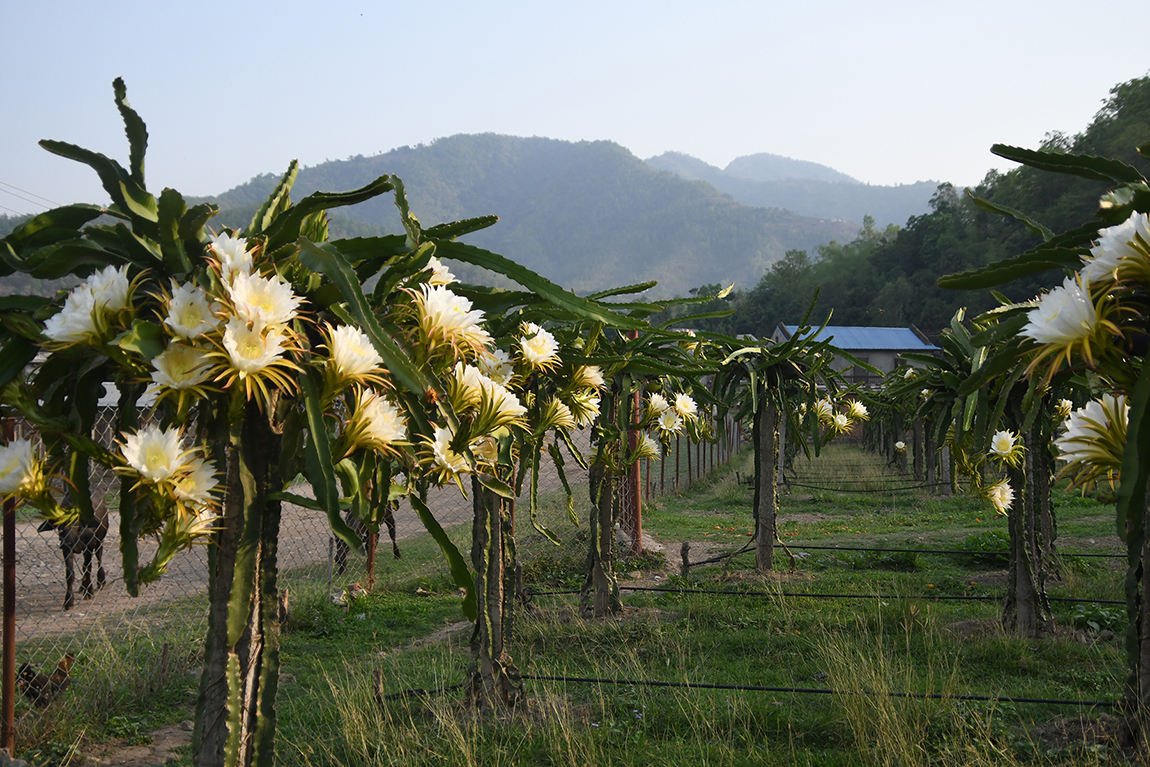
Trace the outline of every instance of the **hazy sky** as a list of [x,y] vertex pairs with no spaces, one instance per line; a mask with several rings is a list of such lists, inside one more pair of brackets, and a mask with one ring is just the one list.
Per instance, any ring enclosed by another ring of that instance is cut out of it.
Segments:
[[1085,128],[1114,84],[1148,74],[1150,55],[1138,41],[1146,0],[1112,0],[1101,7],[1082,2],[705,2],[365,2],[65,2],[9,0],[0,4],[6,102],[0,122],[0,213],[39,211],[53,202],[106,201],[91,170],[40,150],[38,138],[67,140],[126,161],[127,147],[112,99],[111,80],[125,77],[131,102],[149,126],[148,183],[154,192],[168,185],[194,196],[224,191],[262,172],[281,172],[294,157],[305,165],[473,132],[616,141],[643,158],[674,149],[723,167],[738,155],[767,152],[823,163],[873,185],[932,179],[974,184],[990,167],[1011,167],[988,152],[995,141],[1034,147],[1050,129],[1074,134]]

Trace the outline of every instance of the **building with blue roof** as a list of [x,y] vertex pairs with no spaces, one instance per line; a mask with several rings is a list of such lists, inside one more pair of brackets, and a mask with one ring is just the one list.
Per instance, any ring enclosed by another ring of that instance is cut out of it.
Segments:
[[[939,351],[919,329],[911,325],[903,327],[828,326],[822,329],[814,329],[814,341],[829,340],[831,344],[849,353],[860,361],[879,369],[884,374],[890,373],[901,365],[908,364],[901,356],[906,353],[932,354]],[[844,372],[848,380],[853,383],[877,383],[880,379],[862,368],[853,365],[847,359],[836,360],[834,367]],[[799,330],[799,326],[780,323],[771,335],[771,341],[778,343],[787,341]]]

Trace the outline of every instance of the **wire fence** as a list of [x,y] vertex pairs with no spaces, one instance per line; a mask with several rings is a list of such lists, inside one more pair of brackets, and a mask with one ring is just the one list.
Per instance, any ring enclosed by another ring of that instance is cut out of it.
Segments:
[[665,495],[684,491],[720,466],[728,462],[741,447],[743,440],[743,431],[740,423],[728,415],[714,440],[694,442],[682,434],[676,434],[670,443],[669,449],[660,460],[645,459],[641,466],[641,489],[644,500],[651,500]]
[[[119,548],[118,479],[110,472],[93,466],[91,482],[94,504],[107,509],[107,530],[100,545],[89,545],[90,571],[86,569],[82,551],[72,554],[74,604],[65,609],[68,588],[62,536],[52,529],[40,529],[43,521],[32,509],[20,509],[15,527],[16,565],[16,665],[28,663],[47,674],[66,653],[75,655],[81,681],[83,664],[116,655],[118,663],[133,666],[145,676],[164,676],[166,667],[178,661],[190,668],[196,664],[206,629],[209,578],[206,545],[178,554],[160,580],[142,587],[138,597],[130,597],[125,590]],[[280,589],[287,591],[292,604],[309,599],[338,596],[352,584],[365,584],[369,577],[363,552],[341,552],[324,513],[284,503],[277,553]],[[532,521],[527,486],[512,506],[518,537],[528,546],[545,539],[533,530],[533,522],[554,531],[565,545],[580,554],[585,543],[571,520],[571,511],[584,529],[591,507],[587,472],[568,456],[564,470],[575,501],[572,511],[556,469],[546,459],[541,467],[536,515]],[[675,438],[664,461],[643,461],[640,467],[639,492],[648,499],[687,488],[728,459],[737,450],[740,431],[732,421],[718,442],[695,444],[683,437]],[[420,572],[447,579],[447,567],[415,513],[403,502],[396,514],[396,545],[403,559],[394,559],[386,531],[377,538],[374,578],[378,588]],[[472,510],[470,501],[451,485],[430,490],[428,507],[461,551],[470,551]],[[92,436],[108,448],[114,448],[116,409],[107,407],[99,412]],[[585,455],[591,451],[590,430],[574,434],[575,447]],[[156,542],[146,539],[140,542],[140,562],[148,562],[155,553]],[[627,508],[635,485],[620,482],[620,508]],[[16,420],[15,434],[35,438],[33,430]],[[297,485],[290,490],[306,496],[311,489]],[[83,589],[85,572],[90,572],[91,590]],[[35,716],[31,709],[21,716]]]
[[787,454],[780,477],[780,486],[796,494],[833,493],[849,493],[895,495],[925,492],[944,495],[951,491],[949,453],[945,450],[930,455],[920,454],[917,458],[922,465],[915,468],[915,456],[909,454],[909,450],[894,453],[888,458],[873,450],[866,450],[862,439],[837,439],[821,449],[818,455],[808,456],[792,448]]

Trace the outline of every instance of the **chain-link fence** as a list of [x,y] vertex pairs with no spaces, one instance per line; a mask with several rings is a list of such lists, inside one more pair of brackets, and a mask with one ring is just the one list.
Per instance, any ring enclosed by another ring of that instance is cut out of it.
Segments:
[[[17,575],[15,607],[17,665],[30,664],[34,671],[49,673],[66,653],[76,656],[78,665],[109,664],[142,680],[163,679],[170,669],[193,667],[198,661],[206,628],[208,573],[206,545],[178,554],[160,580],[142,587],[137,598],[126,595],[119,549],[118,478],[103,469],[92,470],[93,503],[107,510],[107,528],[103,540],[72,548],[74,604],[67,610],[64,605],[68,589],[62,534],[46,528],[32,508],[18,511],[15,535]],[[366,584],[369,577],[365,552],[341,552],[324,513],[285,503],[278,546],[279,584],[293,606],[306,599],[337,598],[351,583]],[[449,574],[440,552],[413,511],[404,502],[396,513],[396,544],[402,558],[392,557],[392,544],[383,530],[377,540],[373,577],[377,588],[422,577],[432,584],[449,584]],[[646,499],[685,489],[736,452],[741,437],[738,425],[731,422],[717,442],[693,443],[683,436],[673,440],[669,454],[661,461],[642,462],[637,491]],[[587,472],[565,451],[565,472],[574,500],[572,509],[555,467],[545,458],[540,469],[536,522],[558,535],[567,554],[581,554],[586,543],[571,520],[572,513],[584,531],[591,508]],[[470,551],[472,504],[451,485],[431,490],[427,505],[461,551]],[[535,546],[553,546],[532,525],[527,481],[513,508],[518,546],[523,553]],[[106,409],[99,414],[93,436],[109,448],[113,444],[115,409]],[[591,451],[589,430],[574,434],[575,447],[586,455]],[[155,541],[140,541],[140,562],[149,562],[155,551]],[[91,590],[84,590],[85,548],[89,554]],[[621,481],[620,497],[632,492],[634,485]],[[17,421],[16,434],[34,435]],[[24,705],[25,716],[36,716],[36,710]],[[78,674],[75,683],[82,688],[85,673]],[[296,486],[293,491],[305,495],[310,489]]]
[[677,434],[671,439],[668,452],[659,460],[644,459],[641,469],[641,492],[644,500],[650,500],[664,495],[683,491],[721,465],[725,464],[740,448],[743,441],[742,425],[728,415],[721,430],[716,429],[715,440],[694,442],[682,434]]

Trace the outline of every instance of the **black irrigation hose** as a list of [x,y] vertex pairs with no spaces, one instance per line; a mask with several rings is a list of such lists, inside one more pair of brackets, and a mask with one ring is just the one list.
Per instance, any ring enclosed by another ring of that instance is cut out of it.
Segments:
[[[1008,556],[1008,552],[985,552],[965,550],[900,549],[861,547],[828,546],[774,543],[773,547],[800,550],[858,551],[862,552],[909,553],[978,556]],[[750,543],[737,551],[696,562],[687,563],[690,568],[720,562],[751,550]],[[1057,556],[1124,559],[1129,555],[1124,554],[1057,552]]]
[[456,690],[465,687],[467,683],[458,683],[451,685],[432,689],[414,688],[391,694],[379,696],[378,700],[383,701],[399,699],[417,696],[428,696]]
[[[722,684],[614,679],[523,674],[520,679],[527,680],[656,687],[770,692],[800,694],[848,695],[855,694],[872,696],[876,694],[868,691],[846,691],[821,688],[807,688],[746,685],[728,685]],[[1113,707],[1120,705],[1112,701],[1092,701],[972,695],[951,695],[940,693],[889,692],[880,694],[889,697],[970,701]]]
[[[777,597],[839,599],[917,599],[929,601],[1001,601],[1005,597],[993,595],[924,595],[907,597],[881,594],[830,594],[820,593],[748,591],[713,589],[686,589],[682,588],[622,586],[617,587],[622,591],[695,594],[754,597]],[[1125,605],[1126,601],[1077,598],[1048,597],[1048,601],[1055,602]],[[564,590],[566,591],[528,592],[529,597],[578,594],[581,590]]]
[[[610,685],[752,692],[768,692],[790,694],[856,695],[875,696],[871,691],[847,691],[822,688],[811,688],[660,681],[522,674],[520,678],[527,681],[540,681]],[[1036,704],[1103,707],[1116,707],[1118,703],[1111,701],[1092,701],[977,695],[950,695],[942,693],[886,692],[879,695],[897,698],[968,701],[1016,704]],[[414,688],[395,693],[379,696],[378,700],[385,701],[443,693],[463,688],[466,682],[432,689]]]
[[940,482],[933,485],[922,484],[906,485],[885,489],[865,489],[861,488],[847,489],[832,487],[810,485],[794,482],[783,481],[787,487],[799,487],[829,492],[850,493],[876,493],[891,494],[904,491],[928,488],[929,487],[940,486]]
[[[829,550],[871,552],[940,554],[978,556],[1008,556],[1008,552],[1000,551],[944,550],[920,549],[907,549],[831,546],[796,544],[786,544],[787,548],[799,550]],[[1090,557],[1123,559],[1127,558],[1128,554],[1100,553],[1079,553],[1058,551],[1055,556],[1078,557]],[[783,545],[775,543],[775,548]]]

